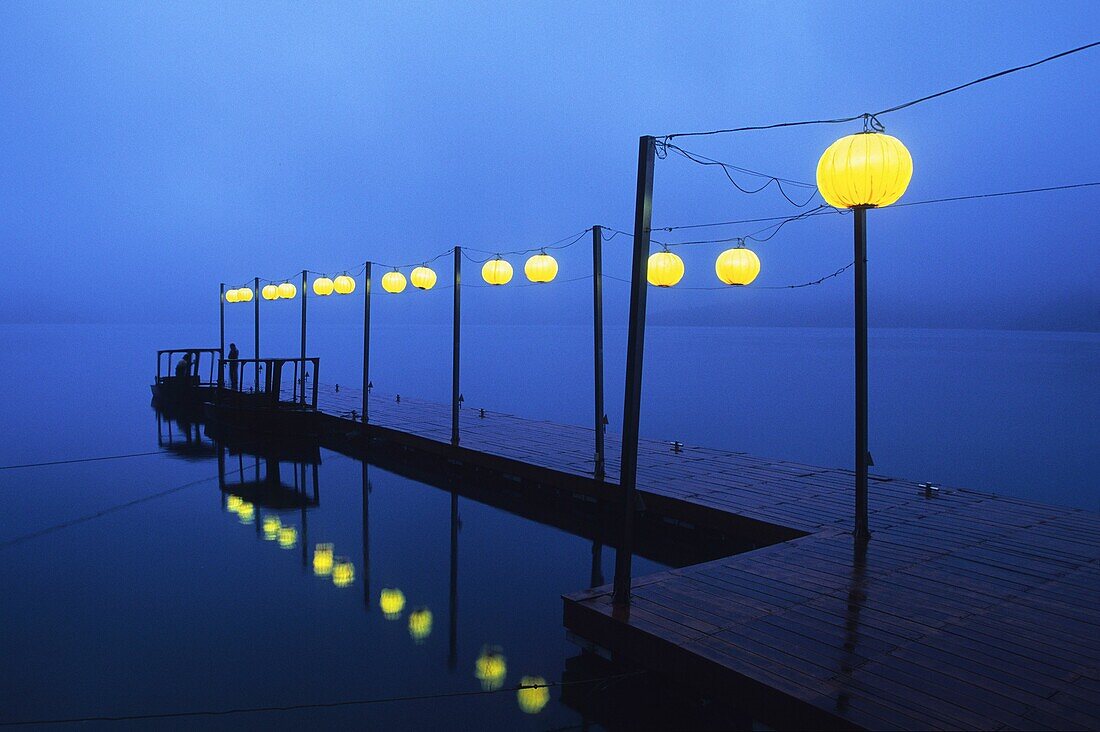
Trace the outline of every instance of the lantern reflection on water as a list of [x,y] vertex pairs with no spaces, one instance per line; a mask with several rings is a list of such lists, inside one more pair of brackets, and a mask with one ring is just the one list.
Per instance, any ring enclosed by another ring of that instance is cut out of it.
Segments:
[[286,549],[290,549],[296,546],[297,542],[298,534],[296,527],[292,526],[283,526],[278,531],[278,543],[281,548]]
[[485,646],[475,663],[475,677],[479,680],[484,691],[496,691],[502,687],[505,679],[507,670],[506,659],[500,648]]
[[239,520],[242,524],[251,524],[254,522],[255,514],[255,509],[253,504],[246,501],[242,501],[236,512],[238,516]]
[[332,569],[332,580],[334,585],[341,588],[349,586],[353,583],[355,574],[353,563],[346,557],[337,557],[334,561]]
[[430,635],[432,628],[433,616],[430,610],[426,607],[422,607],[411,612],[409,618],[409,631],[410,635],[417,644],[423,643],[426,638]]
[[313,558],[313,571],[316,576],[329,576],[333,571],[333,567],[334,561],[333,557],[334,545],[331,543],[320,543],[316,545]]
[[231,512],[236,513],[238,512],[243,502],[243,500],[238,496],[230,494],[227,498],[226,505],[226,509]]
[[282,527],[281,521],[279,517],[275,515],[264,515],[262,523],[262,527],[264,539],[268,541],[275,541],[279,536],[279,532]]
[[400,589],[394,588],[383,588],[380,594],[379,605],[385,618],[389,620],[395,620],[399,618],[405,606],[405,598],[404,594]]
[[525,676],[521,678],[520,687],[517,691],[517,698],[520,709],[527,714],[537,714],[545,707],[549,700],[550,695],[544,678],[539,676]]

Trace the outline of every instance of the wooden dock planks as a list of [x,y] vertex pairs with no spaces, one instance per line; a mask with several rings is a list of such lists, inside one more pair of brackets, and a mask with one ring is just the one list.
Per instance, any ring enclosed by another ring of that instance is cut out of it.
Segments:
[[[566,629],[599,647],[718,694],[731,689],[754,695],[782,724],[893,729],[1100,729],[1100,515],[971,490],[942,488],[930,496],[916,482],[872,476],[870,492],[871,543],[860,551],[849,534],[855,481],[850,471],[755,457],[736,452],[643,440],[639,447],[638,488],[641,495],[788,529],[786,540],[750,552],[636,579],[628,612],[611,605],[609,586],[564,597]],[[462,449],[582,479],[591,479],[594,467],[593,430],[462,408]],[[441,443],[450,443],[450,406],[421,401],[371,396],[371,425]],[[321,411],[347,417],[362,404],[359,391],[320,389]],[[619,441],[607,435],[607,482],[617,481]]]

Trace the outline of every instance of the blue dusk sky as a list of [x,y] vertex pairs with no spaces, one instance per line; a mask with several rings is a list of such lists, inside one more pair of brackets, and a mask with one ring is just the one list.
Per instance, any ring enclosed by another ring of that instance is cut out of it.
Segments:
[[[0,306],[0,322],[216,322],[218,283],[282,277],[305,268],[335,274],[365,261],[415,263],[457,244],[491,252],[536,247],[598,224],[631,230],[639,136],[855,114],[882,109],[958,83],[1100,39],[1100,2],[831,2],[575,3],[85,2],[0,3],[0,245],[8,281]],[[871,325],[1100,330],[1100,187],[1073,191],[870,212]],[[1095,49],[887,116],[881,121],[910,148],[916,168],[906,201],[1100,180],[1100,49]],[[654,323],[844,325],[850,321],[851,273],[806,290],[708,290],[719,244],[682,249],[688,272],[682,287],[650,298]],[[656,164],[653,227],[795,214],[774,187],[752,196],[737,192],[719,171],[672,156]],[[835,138],[862,129],[854,123],[678,140],[687,150],[787,178],[812,182],[818,156]],[[763,263],[760,286],[809,281],[851,262],[851,219],[833,215],[788,225],[771,241],[754,246]],[[587,275],[590,255],[584,240],[559,254],[562,282],[550,287],[476,291],[473,318],[583,321],[590,296]],[[629,276],[629,239],[623,235],[606,243],[607,274]],[[760,225],[657,233],[666,241],[742,236]],[[447,321],[447,294],[434,292],[435,305],[391,317]],[[622,324],[625,285],[608,282],[608,325]],[[354,322],[358,308],[330,308],[332,320]],[[446,261],[440,261],[440,284],[450,284]]]

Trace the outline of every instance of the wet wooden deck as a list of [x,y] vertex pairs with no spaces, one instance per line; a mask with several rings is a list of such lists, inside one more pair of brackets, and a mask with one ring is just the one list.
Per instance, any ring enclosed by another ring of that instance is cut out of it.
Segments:
[[[565,627],[584,643],[720,695],[736,692],[757,699],[769,722],[786,725],[896,729],[1100,729],[1100,514],[945,486],[931,493],[912,481],[873,476],[870,491],[871,543],[860,552],[849,534],[853,497],[852,471],[759,458],[729,451],[643,440],[639,452],[638,490],[648,511],[675,506],[680,516],[729,516],[774,543],[754,551],[635,579],[629,611],[613,608],[607,586],[564,597]],[[450,407],[417,400],[371,397],[371,427],[380,434],[405,436],[461,458],[528,468],[541,476],[586,482],[595,490],[613,490],[593,482],[593,430],[463,408],[461,452],[450,448]],[[321,389],[319,408],[329,415],[347,418],[362,405],[358,391]],[[619,442],[607,435],[608,482],[617,480]]]

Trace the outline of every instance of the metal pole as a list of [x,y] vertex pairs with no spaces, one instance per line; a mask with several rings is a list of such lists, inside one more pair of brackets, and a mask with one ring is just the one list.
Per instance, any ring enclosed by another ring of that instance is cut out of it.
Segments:
[[368,260],[365,264],[364,277],[364,317],[362,395],[362,419],[364,427],[363,431],[364,439],[367,435],[366,425],[368,421],[369,373],[369,365],[371,314],[370,310],[371,302],[372,263]]
[[300,402],[305,405],[306,344],[307,300],[306,290],[307,286],[307,270],[302,270],[301,298],[301,341],[300,358],[301,358],[299,375],[300,381]]
[[254,278],[254,293],[253,297],[254,307],[254,342],[256,363],[255,364],[255,391],[260,392],[260,302],[259,277]]
[[623,500],[623,521],[621,538],[616,554],[613,603],[617,605],[629,605],[630,595],[639,429],[641,401],[647,286],[647,267],[650,244],[650,232],[655,151],[655,138],[651,136],[640,137],[629,315],[620,477]]
[[857,540],[865,541],[871,538],[868,523],[868,355],[866,261],[866,207],[854,208],[855,310],[855,455],[856,473],[854,534]]
[[[219,344],[218,383],[219,393],[223,383],[223,365],[220,360],[224,358],[225,350],[225,283],[220,283],[219,322]],[[159,367],[159,356],[158,358],[158,369]]]
[[460,368],[460,295],[461,273],[461,247],[455,246],[454,251],[453,321],[453,347],[452,370],[452,420],[451,443],[456,446],[459,444],[459,410],[460,388],[459,382]]
[[602,286],[602,227],[597,225],[592,227],[593,279],[593,317],[594,351],[595,463],[594,476],[597,481],[601,481],[605,478],[604,433],[604,378],[603,355],[603,309]]

